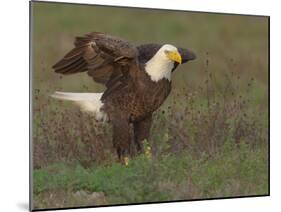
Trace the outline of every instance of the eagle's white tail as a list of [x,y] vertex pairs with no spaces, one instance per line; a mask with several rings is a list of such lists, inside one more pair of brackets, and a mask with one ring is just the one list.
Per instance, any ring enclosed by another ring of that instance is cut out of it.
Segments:
[[61,92],[56,92],[50,96],[57,99],[73,101],[75,103],[79,106],[80,106],[81,110],[83,111],[92,113],[98,121],[105,121],[107,120],[107,116],[101,109],[101,108],[103,105],[102,101],[101,103],[101,98],[103,93],[79,93]]

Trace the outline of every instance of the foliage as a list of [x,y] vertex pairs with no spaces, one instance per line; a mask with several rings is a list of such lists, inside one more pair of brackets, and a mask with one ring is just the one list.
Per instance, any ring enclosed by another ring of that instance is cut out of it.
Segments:
[[[267,180],[267,154],[263,148],[253,149],[248,145],[244,143],[239,149],[235,146],[230,147],[226,142],[223,151],[219,154],[209,156],[203,153],[198,157],[192,157],[192,154],[188,152],[183,152],[179,155],[164,156],[160,158],[148,158],[144,155],[140,156],[130,161],[128,166],[115,163],[105,166],[92,166],[86,169],[79,164],[74,164],[68,165],[64,163],[51,165],[45,168],[34,171],[34,195],[36,196],[49,191],[68,190],[77,191],[82,190],[86,190],[90,192],[104,192],[109,204],[121,204],[147,202],[190,199],[239,196],[246,195],[262,195],[266,194],[268,189]],[[48,202],[42,207],[51,207]]]

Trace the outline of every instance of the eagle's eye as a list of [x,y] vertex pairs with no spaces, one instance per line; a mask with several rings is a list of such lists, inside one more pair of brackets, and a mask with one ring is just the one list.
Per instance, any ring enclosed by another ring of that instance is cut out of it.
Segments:
[[171,52],[167,50],[164,50],[164,53],[167,55]]

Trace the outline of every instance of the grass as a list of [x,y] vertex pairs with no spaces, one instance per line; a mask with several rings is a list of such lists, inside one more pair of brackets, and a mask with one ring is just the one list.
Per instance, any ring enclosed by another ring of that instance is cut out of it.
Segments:
[[[119,204],[175,200],[268,194],[268,186],[268,49],[267,18],[229,15],[171,12],[154,10],[131,9],[76,5],[33,3],[33,14],[32,77],[33,93],[32,97],[33,123],[32,133],[33,147],[33,208],[71,207],[110,204]],[[100,85],[95,83],[85,73],[62,77],[52,71],[51,66],[71,48],[74,37],[91,31],[101,31],[122,37],[136,44],[155,42],[160,43],[169,43],[194,50],[197,56],[197,60],[179,67],[173,75],[173,86],[172,93],[160,108],[154,113],[151,134],[148,144],[151,148],[151,160],[144,155],[131,159],[128,167],[117,164],[115,151],[112,146],[110,125],[96,123],[90,115],[81,113],[73,104],[53,100],[48,96],[56,90],[74,92],[102,92],[104,88]]]
[[[51,165],[43,169],[35,170],[33,174],[34,178],[34,192],[36,196],[49,191],[70,190],[74,191],[85,190],[90,192],[103,192],[106,197],[106,204],[121,204],[175,200],[238,196],[249,195],[264,195],[268,189],[267,180],[267,154],[263,148],[253,149],[244,143],[239,149],[231,147],[226,144],[223,151],[219,154],[210,156],[203,154],[199,157],[194,158],[190,152],[184,152],[179,155],[169,155],[159,158],[155,158],[149,159],[145,156],[140,156],[130,161],[129,165],[125,166],[115,163],[108,166],[92,166],[88,168],[84,168],[79,164],[74,164],[68,165],[64,163]],[[51,207],[53,205],[43,204],[39,201],[35,207]]]

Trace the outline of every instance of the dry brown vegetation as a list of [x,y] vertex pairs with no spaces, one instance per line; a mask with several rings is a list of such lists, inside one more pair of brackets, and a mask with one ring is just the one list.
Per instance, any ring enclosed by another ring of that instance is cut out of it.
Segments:
[[[211,155],[219,152],[226,142],[230,142],[239,148],[241,142],[247,144],[253,147],[262,145],[266,147],[267,143],[267,133],[266,126],[261,121],[259,116],[251,111],[251,100],[244,97],[235,86],[233,81],[240,77],[232,72],[231,76],[225,76],[226,86],[221,89],[216,87],[212,78],[212,73],[206,73],[206,79],[203,85],[199,86],[196,91],[187,91],[187,89],[178,90],[172,93],[169,101],[154,114],[154,123],[152,129],[151,144],[154,156],[159,156],[162,154],[175,154],[187,150],[191,151],[194,155],[204,152]],[[34,111],[37,116],[34,125],[35,132],[34,137],[34,164],[35,168],[40,168],[55,162],[69,161],[77,161],[86,167],[95,164],[107,164],[113,162],[115,157],[115,152],[112,146],[110,124],[106,123],[95,122],[90,114],[85,114],[79,111],[79,109],[69,103],[57,102],[50,98],[47,99],[47,104],[43,105],[36,102],[39,98],[40,92],[35,95],[35,103]],[[247,85],[249,90],[254,82],[254,78],[250,78]],[[203,98],[207,102],[202,102]]]

